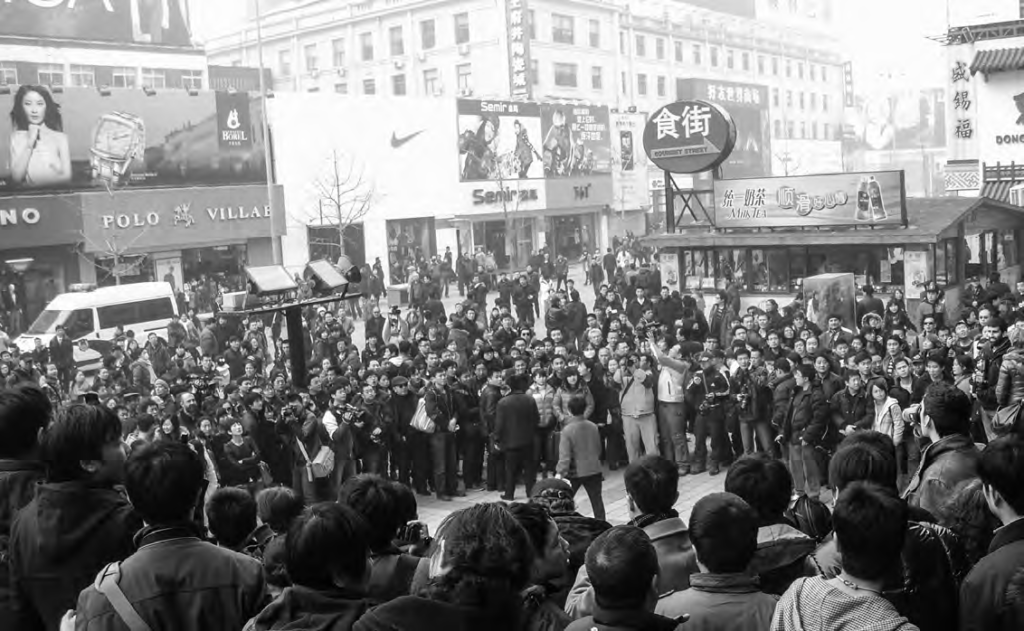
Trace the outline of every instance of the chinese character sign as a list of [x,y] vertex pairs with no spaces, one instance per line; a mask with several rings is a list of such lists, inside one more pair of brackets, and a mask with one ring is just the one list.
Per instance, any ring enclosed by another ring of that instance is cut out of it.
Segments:
[[516,100],[521,99],[526,100],[531,99],[533,79],[531,74],[530,37],[529,12],[527,8],[527,0],[506,0],[506,17],[507,21],[510,92],[511,98]]
[[728,157],[736,143],[736,127],[730,115],[718,104],[700,100],[684,100],[663,106],[654,111],[647,123],[643,135],[644,148],[651,161],[664,170],[676,173],[698,173],[716,168]]
[[763,85],[706,79],[685,79],[677,83],[677,97],[681,99],[701,99],[718,105],[727,111],[735,123],[737,136],[736,146],[729,157],[721,166],[725,177],[765,177],[771,175],[771,143],[768,89]]
[[717,179],[714,184],[715,198],[715,223],[717,228],[791,227],[869,225],[900,225],[906,222],[904,177],[902,171],[884,171],[867,173],[847,173],[776,178]]

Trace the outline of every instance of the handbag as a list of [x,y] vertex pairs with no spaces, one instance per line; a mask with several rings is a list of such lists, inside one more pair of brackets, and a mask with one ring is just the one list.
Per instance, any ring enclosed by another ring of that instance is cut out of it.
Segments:
[[410,425],[415,430],[426,433],[431,434],[436,431],[436,425],[428,416],[425,409],[425,400],[421,397],[417,404],[416,410],[411,420]]
[[1024,400],[1018,399],[1018,400],[997,410],[991,420],[992,431],[998,435],[1004,435],[1010,433],[1015,427],[1021,415]]
[[301,439],[297,439],[299,448],[306,462],[307,476],[311,482],[316,478],[324,478],[329,476],[334,469],[335,459],[333,451],[330,446],[322,446],[314,458],[311,460],[305,447]]

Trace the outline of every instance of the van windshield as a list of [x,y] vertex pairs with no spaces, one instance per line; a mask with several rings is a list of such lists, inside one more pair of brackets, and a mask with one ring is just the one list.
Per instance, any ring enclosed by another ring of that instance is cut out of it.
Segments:
[[62,310],[43,310],[27,330],[25,334],[34,335],[38,335],[54,333],[54,328],[57,324],[61,324],[66,319],[70,312]]

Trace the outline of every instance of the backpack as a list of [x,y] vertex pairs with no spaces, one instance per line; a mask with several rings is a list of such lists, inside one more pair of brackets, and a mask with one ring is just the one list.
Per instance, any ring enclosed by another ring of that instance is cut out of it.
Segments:
[[802,494],[796,501],[792,508],[787,511],[786,517],[802,532],[820,544],[833,531],[831,513],[826,505],[819,500]]

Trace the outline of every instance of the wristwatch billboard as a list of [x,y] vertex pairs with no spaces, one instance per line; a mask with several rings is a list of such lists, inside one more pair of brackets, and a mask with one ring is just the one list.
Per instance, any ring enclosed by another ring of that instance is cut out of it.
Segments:
[[141,118],[132,114],[121,112],[112,112],[101,117],[94,130],[92,147],[90,151],[90,162],[93,179],[102,179],[112,186],[127,184],[130,177],[132,163],[137,157],[141,157],[145,146],[145,124]]

